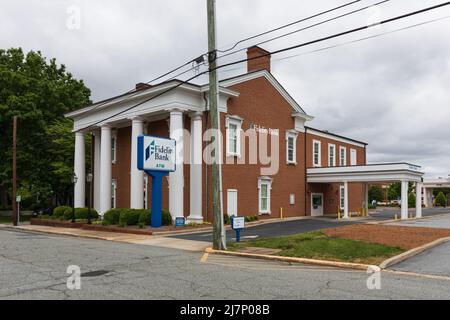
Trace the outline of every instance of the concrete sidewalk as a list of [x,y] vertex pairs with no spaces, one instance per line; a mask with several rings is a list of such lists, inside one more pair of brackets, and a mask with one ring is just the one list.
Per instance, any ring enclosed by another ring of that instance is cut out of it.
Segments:
[[87,238],[136,244],[170,248],[192,251],[204,251],[206,248],[211,246],[211,242],[185,240],[161,236],[155,236],[127,234],[122,233],[106,232],[69,228],[52,227],[35,225],[24,225],[16,227],[5,225],[0,225],[0,229],[44,233]]

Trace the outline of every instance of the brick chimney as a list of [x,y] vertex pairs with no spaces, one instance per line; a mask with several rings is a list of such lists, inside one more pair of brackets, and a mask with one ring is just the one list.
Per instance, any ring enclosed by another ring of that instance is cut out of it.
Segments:
[[[247,59],[251,59],[247,61],[247,72],[251,72],[261,70],[267,70],[269,73],[271,70],[271,56],[269,52],[257,46],[254,46],[247,49]],[[259,58],[254,58],[259,56],[263,56]]]
[[136,91],[139,91],[147,89],[151,87],[152,87],[152,85],[144,83],[137,83],[135,86]]

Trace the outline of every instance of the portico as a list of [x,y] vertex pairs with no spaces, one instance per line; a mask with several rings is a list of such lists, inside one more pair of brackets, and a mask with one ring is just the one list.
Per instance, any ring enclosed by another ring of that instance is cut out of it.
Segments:
[[423,188],[423,201],[426,208],[430,208],[433,207],[433,190],[435,189],[446,188],[450,188],[450,177],[448,178],[426,179],[424,179]]
[[386,164],[381,164],[335,167],[316,167],[307,169],[307,183],[331,184],[329,183],[340,184],[343,186],[344,219],[349,219],[349,213],[349,183],[364,183],[364,200],[360,207],[368,210],[368,183],[384,183],[401,182],[401,219],[408,219],[408,186],[409,182],[415,183],[416,191],[416,204],[415,213],[416,217],[422,217],[422,203],[421,198],[423,182],[422,177],[424,173],[420,171],[420,167],[418,166],[406,163],[390,163]]
[[[65,116],[74,120],[75,144],[75,172],[78,178],[74,192],[76,207],[85,207],[85,162],[84,135],[92,131],[94,138],[94,166],[93,170],[94,182],[94,208],[102,215],[113,207],[115,194],[113,183],[129,185],[129,202],[123,206],[135,209],[142,209],[146,206],[150,207],[145,200],[146,192],[144,173],[137,169],[137,137],[155,129],[158,135],[169,137],[175,140],[177,148],[175,172],[170,173],[168,180],[168,208],[173,218],[188,216],[188,222],[202,223],[203,219],[202,204],[202,185],[203,133],[204,111],[208,110],[207,92],[209,86],[199,86],[192,84],[182,84],[178,81],[172,81],[156,87],[142,86],[125,96],[119,96],[70,113]],[[240,95],[235,91],[220,87],[219,110],[226,113],[228,99]],[[113,131],[129,128],[129,138],[125,141],[121,138],[121,147],[118,151]],[[189,165],[189,193],[188,198],[189,206],[185,209],[185,165]],[[130,150],[127,161],[119,161],[126,158],[123,150]],[[113,165],[118,176],[117,182],[113,176]],[[160,96],[158,94],[170,88],[174,89]]]

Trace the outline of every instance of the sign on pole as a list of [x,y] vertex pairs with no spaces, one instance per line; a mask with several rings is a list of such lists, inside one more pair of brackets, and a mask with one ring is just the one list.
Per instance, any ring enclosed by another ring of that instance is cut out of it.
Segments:
[[232,216],[230,219],[231,219],[231,226],[234,231],[235,229],[236,235],[236,242],[240,242],[240,234],[241,230],[245,228],[245,218],[243,217]]
[[151,226],[155,228],[161,227],[162,223],[162,178],[166,176],[171,172],[176,171],[176,140],[144,135],[138,137],[138,146],[137,150],[138,154],[137,159],[137,165],[138,169],[143,171],[152,177],[152,193],[151,216]]

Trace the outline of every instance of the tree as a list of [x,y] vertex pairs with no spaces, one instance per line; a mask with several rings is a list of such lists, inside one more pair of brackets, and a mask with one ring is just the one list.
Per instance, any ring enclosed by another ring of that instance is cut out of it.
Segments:
[[[25,55],[20,47],[6,50],[0,50],[0,159],[0,192],[11,192],[12,134],[12,119],[15,114],[18,118],[17,145],[17,167],[18,185],[22,188],[22,192],[44,199],[69,187],[68,182],[61,178],[62,171],[54,170],[50,165],[54,160],[54,154],[59,153],[58,158],[63,159],[68,167],[67,171],[72,172],[73,142],[73,135],[65,135],[64,141],[57,142],[51,134],[51,126],[61,126],[65,113],[89,104],[90,91],[81,80],[74,79],[71,73],[67,72],[64,65],[58,66],[55,59],[46,60],[40,52],[31,51]],[[67,120],[64,124],[66,129],[71,127]],[[1,199],[6,198],[2,194]]]
[[441,190],[441,193],[440,191],[435,199],[435,205],[437,206],[446,207],[447,203],[447,200],[443,192]]
[[416,205],[416,196],[413,192],[409,193],[408,200],[408,207],[410,208],[414,208]]
[[[388,200],[396,200],[401,198],[401,183],[399,182],[395,182],[397,183],[392,183],[388,188]],[[413,184],[410,182],[408,185],[408,194],[410,194],[413,190]]]
[[383,200],[383,192],[380,186],[371,186],[369,189],[368,193],[369,203],[372,203],[373,200],[380,202]]

